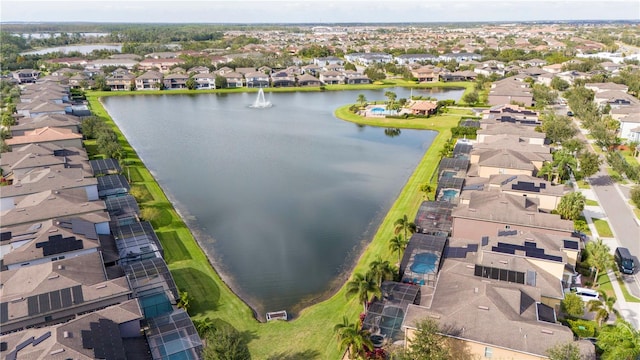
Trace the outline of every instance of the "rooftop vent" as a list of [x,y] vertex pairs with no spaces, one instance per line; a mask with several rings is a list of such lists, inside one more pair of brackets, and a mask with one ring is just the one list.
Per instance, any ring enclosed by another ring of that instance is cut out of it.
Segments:
[[489,307],[480,305],[479,304],[478,309],[485,310],[489,310]]

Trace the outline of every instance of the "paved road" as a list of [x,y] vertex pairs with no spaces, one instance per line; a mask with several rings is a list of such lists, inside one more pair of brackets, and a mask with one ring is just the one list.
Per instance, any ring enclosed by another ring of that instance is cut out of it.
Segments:
[[632,210],[615,185],[611,178],[603,170],[590,178],[590,182],[602,208],[604,209],[615,237],[620,245],[628,248],[633,255],[640,256],[640,228],[635,220],[635,216]]

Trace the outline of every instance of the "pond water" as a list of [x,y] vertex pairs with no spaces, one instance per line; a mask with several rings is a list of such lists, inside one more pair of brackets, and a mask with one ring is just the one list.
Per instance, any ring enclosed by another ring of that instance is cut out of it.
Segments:
[[83,54],[88,54],[95,50],[114,50],[120,52],[122,48],[121,44],[114,45],[112,44],[92,44],[90,45],[74,45],[54,47],[40,49],[27,52],[21,53],[21,55],[40,55],[57,52],[67,53],[72,52],[79,52]]
[[[343,281],[341,276],[347,273],[375,230],[436,135],[433,131],[404,130],[385,133],[383,128],[363,127],[334,118],[333,112],[337,107],[355,102],[359,94],[364,94],[368,100],[385,100],[384,91],[367,90],[313,93],[266,93],[265,98],[274,106],[262,109],[251,108],[257,93],[109,97],[104,99],[106,108],[192,229],[225,281],[263,317],[266,311],[286,310],[294,315],[302,308],[322,298]],[[421,95],[455,99],[460,99],[463,90],[423,91]],[[409,97],[409,90],[395,88],[398,98]]]

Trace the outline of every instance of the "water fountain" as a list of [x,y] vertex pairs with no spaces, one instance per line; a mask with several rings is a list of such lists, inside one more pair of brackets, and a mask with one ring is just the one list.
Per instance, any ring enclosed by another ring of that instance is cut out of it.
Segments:
[[267,101],[265,98],[264,92],[262,88],[260,88],[256,99],[252,105],[250,106],[253,108],[268,108],[272,106],[271,102]]

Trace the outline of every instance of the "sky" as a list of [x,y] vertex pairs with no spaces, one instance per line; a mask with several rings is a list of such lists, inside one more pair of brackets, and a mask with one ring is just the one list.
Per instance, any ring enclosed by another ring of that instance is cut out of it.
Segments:
[[73,22],[218,23],[352,23],[447,22],[520,21],[569,20],[640,20],[640,0],[510,0],[332,0],[233,0],[189,0],[185,1],[131,0],[69,0],[65,1],[49,0],[1,0],[0,5],[0,22]]

